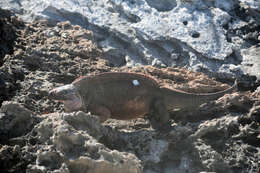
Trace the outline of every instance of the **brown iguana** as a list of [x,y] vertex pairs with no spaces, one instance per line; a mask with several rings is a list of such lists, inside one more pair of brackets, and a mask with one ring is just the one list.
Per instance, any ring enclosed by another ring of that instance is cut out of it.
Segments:
[[155,79],[142,74],[122,72],[108,72],[90,76],[84,76],[80,77],[70,84],[56,88],[49,92],[49,98],[63,102],[67,111],[86,110],[96,115],[99,115],[102,122],[110,118],[125,120],[137,118],[142,116],[152,111],[154,113],[156,121],[159,121],[163,124],[169,120],[169,115],[168,110],[178,108],[185,108],[191,110],[197,107],[201,104],[211,100],[217,99],[225,94],[230,93],[237,87],[237,82],[230,88],[216,93],[200,94],[189,93],[161,86],[159,84]]

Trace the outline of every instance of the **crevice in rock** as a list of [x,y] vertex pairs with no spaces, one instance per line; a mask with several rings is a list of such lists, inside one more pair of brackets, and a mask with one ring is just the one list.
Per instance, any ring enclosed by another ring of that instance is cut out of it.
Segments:
[[186,25],[188,24],[188,21],[183,21],[183,24]]
[[199,38],[200,37],[200,33],[196,31],[194,31],[190,33],[191,35],[191,37],[195,38]]
[[[42,13],[49,17],[50,20],[48,21],[53,21],[51,22],[56,23],[60,21],[65,21],[69,20],[74,25],[79,25],[85,28],[87,28],[89,26],[89,22],[88,22],[87,18],[79,13],[71,12],[64,9],[60,10],[53,7],[54,6],[50,6],[46,8]],[[60,17],[56,17],[58,16],[62,16],[62,18]],[[59,15],[56,14],[58,13]]]
[[109,10],[113,10],[110,12],[114,13],[115,12],[119,13],[120,16],[119,17],[126,20],[128,22],[133,23],[137,23],[141,21],[141,18],[140,17],[125,10],[124,10],[122,6],[120,5],[115,4],[113,1],[110,1],[110,3],[115,7],[112,9],[107,9]]
[[[227,29],[227,39],[230,43],[231,42],[230,37],[233,36],[237,36],[244,40],[249,44],[251,45],[255,45],[260,44],[260,40],[258,38],[260,35],[260,27],[259,23],[256,18],[254,18],[250,11],[244,7],[240,5],[236,5],[236,6],[230,13],[233,17],[231,21],[230,20],[231,23],[237,21],[234,19],[238,18],[242,21],[243,21],[249,24],[245,25],[242,25],[235,28],[231,28]],[[228,25],[227,25],[223,28],[228,28]]]

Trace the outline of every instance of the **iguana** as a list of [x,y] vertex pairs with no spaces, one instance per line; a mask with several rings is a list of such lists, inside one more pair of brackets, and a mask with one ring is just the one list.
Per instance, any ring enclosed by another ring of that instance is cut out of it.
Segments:
[[89,111],[94,114],[100,116],[101,123],[109,118],[124,120],[132,119],[140,117],[150,112],[154,112],[155,118],[158,123],[165,124],[169,119],[169,115],[168,110],[179,108],[185,108],[191,110],[197,107],[201,104],[218,98],[228,93],[231,93],[237,86],[237,82],[230,88],[220,92],[203,94],[188,93],[163,86],[160,86],[156,79],[139,73],[117,72],[109,72],[105,73],[101,73],[96,75],[84,76],[80,77],[70,84],[59,87],[54,89],[49,92],[49,98],[63,102],[65,107],[65,110],[69,112],[78,110]]

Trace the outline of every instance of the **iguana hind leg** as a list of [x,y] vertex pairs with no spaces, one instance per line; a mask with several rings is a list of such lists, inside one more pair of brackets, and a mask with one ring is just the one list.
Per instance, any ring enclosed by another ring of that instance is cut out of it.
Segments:
[[165,125],[169,125],[169,120],[170,118],[169,113],[167,109],[165,104],[164,104],[163,100],[159,99],[155,101],[152,108],[153,111],[152,116],[150,119],[151,123],[153,127],[159,129],[157,128],[162,128],[167,126]]

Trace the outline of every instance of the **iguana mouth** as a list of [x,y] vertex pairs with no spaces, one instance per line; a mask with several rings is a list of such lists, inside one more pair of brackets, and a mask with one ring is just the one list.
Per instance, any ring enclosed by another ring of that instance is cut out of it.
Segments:
[[82,106],[83,104],[82,99],[77,89],[74,85],[70,84],[68,84],[54,89],[49,92],[48,98],[60,102],[64,103],[65,110],[69,112],[76,110],[79,110]]

